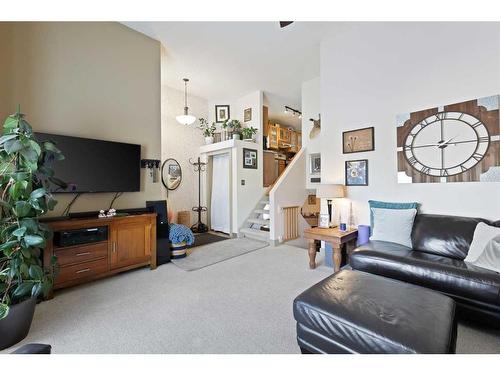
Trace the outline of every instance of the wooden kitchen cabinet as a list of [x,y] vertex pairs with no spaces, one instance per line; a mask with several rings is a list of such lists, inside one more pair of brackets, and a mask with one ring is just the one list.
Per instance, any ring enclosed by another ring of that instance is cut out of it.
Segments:
[[280,129],[278,125],[269,124],[268,129],[268,148],[271,149],[275,149],[275,150],[279,149],[279,133]]

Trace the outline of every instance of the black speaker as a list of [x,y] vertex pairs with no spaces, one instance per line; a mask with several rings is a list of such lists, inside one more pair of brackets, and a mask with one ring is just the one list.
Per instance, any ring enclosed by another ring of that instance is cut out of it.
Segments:
[[146,207],[152,209],[157,215],[157,223],[156,227],[157,231],[157,266],[165,263],[170,262],[170,257],[169,234],[169,226],[167,212],[167,204],[165,200],[159,201],[146,201]]
[[167,204],[165,200],[160,200],[158,201],[146,201],[146,207],[151,207],[156,214],[157,212],[157,227],[158,227],[163,224],[168,224],[167,209]]

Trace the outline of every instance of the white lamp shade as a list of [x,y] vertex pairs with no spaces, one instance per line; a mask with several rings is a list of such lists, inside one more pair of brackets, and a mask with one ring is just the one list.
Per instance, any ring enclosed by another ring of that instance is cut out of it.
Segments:
[[176,116],[176,120],[181,124],[185,125],[189,125],[193,124],[196,120],[196,117],[191,115],[178,115],[180,116]]
[[340,184],[321,184],[317,189],[317,194],[316,194],[318,198],[325,198],[329,199],[336,198],[344,198],[345,196],[345,189],[344,185]]

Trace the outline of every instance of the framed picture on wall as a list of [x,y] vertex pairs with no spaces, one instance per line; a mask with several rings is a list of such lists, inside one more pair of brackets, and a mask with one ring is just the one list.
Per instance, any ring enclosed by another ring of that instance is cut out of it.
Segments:
[[345,186],[368,186],[368,159],[363,159],[361,160],[353,160],[345,162]]
[[248,108],[244,110],[244,122],[248,122],[252,120],[252,108]]
[[321,156],[318,152],[317,154],[311,154],[310,157],[310,175],[320,175],[321,173]]
[[228,105],[215,105],[215,115],[216,123],[221,123],[229,119],[230,117],[230,106]]
[[374,144],[374,126],[365,128],[348,131],[342,133],[343,149],[344,154],[360,152],[372,151],[375,149]]
[[257,169],[257,150],[244,148],[243,151],[243,168],[250,169]]

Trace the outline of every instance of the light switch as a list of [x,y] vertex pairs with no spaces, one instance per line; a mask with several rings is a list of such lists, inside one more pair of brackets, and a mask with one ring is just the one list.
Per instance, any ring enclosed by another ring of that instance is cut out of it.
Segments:
[[243,178],[241,181],[241,185],[245,185],[245,181]]

